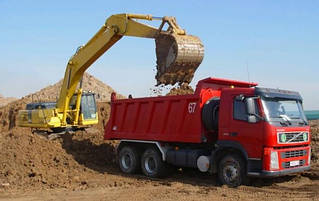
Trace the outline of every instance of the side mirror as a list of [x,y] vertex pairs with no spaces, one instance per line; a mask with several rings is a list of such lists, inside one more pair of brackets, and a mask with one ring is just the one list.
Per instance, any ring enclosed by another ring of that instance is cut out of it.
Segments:
[[248,115],[247,121],[250,123],[257,123],[259,119],[262,119],[262,117],[261,117],[257,114],[256,107],[256,103],[255,101],[256,97],[247,97],[245,100],[246,107]]
[[245,96],[242,94],[241,94],[235,97],[236,102],[237,101],[244,101],[245,100]]
[[256,108],[255,101],[255,97],[249,97],[245,99],[246,106],[248,115],[256,115]]

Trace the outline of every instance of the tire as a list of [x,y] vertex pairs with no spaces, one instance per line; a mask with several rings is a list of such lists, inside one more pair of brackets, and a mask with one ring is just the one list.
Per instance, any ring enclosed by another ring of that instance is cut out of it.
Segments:
[[218,175],[219,181],[223,184],[227,185],[230,187],[235,187],[240,186],[240,185],[245,183],[246,179],[246,166],[244,161],[241,157],[236,154],[229,154],[227,155],[221,159],[218,165]]
[[161,154],[154,148],[148,148],[150,149],[146,149],[142,156],[141,163],[142,172],[147,176],[153,178],[159,178],[165,176],[168,172],[168,164],[167,164],[163,161],[162,160]]
[[119,166],[122,172],[130,174],[133,174],[137,172],[140,168],[140,156],[137,149],[135,147],[131,146],[124,146],[119,152],[119,159],[118,157]]
[[219,108],[220,100],[218,97],[214,97],[207,101],[204,106],[202,112],[202,118],[204,126],[208,131],[218,130],[219,112]]

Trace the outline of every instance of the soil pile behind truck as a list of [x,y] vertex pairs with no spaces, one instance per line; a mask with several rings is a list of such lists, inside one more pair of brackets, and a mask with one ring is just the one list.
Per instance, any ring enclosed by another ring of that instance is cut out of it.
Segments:
[[310,120],[311,131],[312,137],[311,135],[311,139],[312,157],[312,161],[318,163],[318,176],[319,174],[319,120],[312,120],[311,122]]
[[2,107],[10,103],[11,102],[15,101],[16,99],[17,101],[17,98],[11,97],[4,97],[4,96],[0,94],[0,107]]

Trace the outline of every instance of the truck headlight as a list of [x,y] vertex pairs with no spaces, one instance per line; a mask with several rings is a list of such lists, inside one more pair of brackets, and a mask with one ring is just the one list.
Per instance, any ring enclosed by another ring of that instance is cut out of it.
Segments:
[[276,151],[271,151],[271,155],[270,166],[271,169],[279,169],[279,168],[278,152]]
[[279,133],[279,140],[281,143],[285,143],[287,139],[286,134],[285,133],[281,133],[280,135]]

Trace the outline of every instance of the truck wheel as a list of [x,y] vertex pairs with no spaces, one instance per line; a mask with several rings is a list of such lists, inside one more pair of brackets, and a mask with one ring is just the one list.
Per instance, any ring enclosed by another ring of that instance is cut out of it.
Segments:
[[141,163],[142,170],[144,174],[145,175],[149,177],[155,178],[164,176],[166,174],[167,170],[167,164],[163,162],[160,154],[156,149],[152,148],[148,149],[147,149],[142,156]]
[[224,157],[223,157],[219,163],[218,174],[219,179],[222,184],[225,184],[231,187],[236,187],[242,184],[243,184],[246,179],[245,168],[245,164],[242,158],[239,156],[235,154],[229,154]]
[[219,108],[220,98],[216,97],[214,97],[212,98],[206,102],[202,110],[202,120],[205,127],[208,131],[217,130],[218,130],[219,111]]
[[137,149],[131,146],[125,146],[120,150],[119,155],[119,165],[122,172],[130,174],[136,173],[139,170],[140,166],[140,157],[138,153]]

